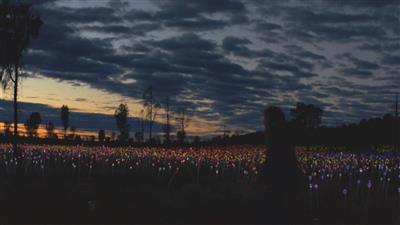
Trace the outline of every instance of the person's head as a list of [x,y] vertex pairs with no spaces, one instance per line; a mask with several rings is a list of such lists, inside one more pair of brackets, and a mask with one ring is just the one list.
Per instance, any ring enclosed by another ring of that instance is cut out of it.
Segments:
[[280,108],[273,106],[268,106],[264,112],[264,121],[265,131],[268,133],[272,131],[277,129],[281,129],[285,128],[286,124],[285,118],[284,114]]

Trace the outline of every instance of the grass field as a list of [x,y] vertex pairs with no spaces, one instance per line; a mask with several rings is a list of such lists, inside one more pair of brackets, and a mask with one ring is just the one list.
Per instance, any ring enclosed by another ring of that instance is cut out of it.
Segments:
[[[219,223],[231,224],[268,223],[271,211],[274,207],[269,200],[271,196],[268,187],[261,179],[264,174],[264,165],[268,160],[265,155],[265,147],[245,145],[164,149],[159,147],[149,148],[121,148],[66,146],[44,146],[20,145],[23,152],[22,160],[16,161],[12,156],[12,147],[8,145],[0,145],[0,204],[3,222],[62,222],[77,223],[81,222],[116,223]],[[327,149],[315,149],[309,150],[299,147],[297,151],[299,163],[305,174],[304,178],[307,186],[303,195],[294,201],[290,218],[282,218],[282,221],[306,223],[399,223],[398,213],[400,209],[400,156],[394,153],[353,153]],[[23,177],[16,176],[18,166],[23,169]]]

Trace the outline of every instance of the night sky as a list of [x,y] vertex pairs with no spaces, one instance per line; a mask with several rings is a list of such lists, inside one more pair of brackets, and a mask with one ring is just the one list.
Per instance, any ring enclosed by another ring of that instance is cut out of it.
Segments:
[[[400,2],[396,0],[335,0],[319,1],[205,0],[142,0],[120,1],[89,0],[85,1],[67,0],[63,1],[35,1],[33,9],[36,14],[40,15],[44,23],[39,36],[25,54],[23,61],[25,70],[29,77],[24,79],[21,90],[21,114],[26,116],[34,110],[42,112],[43,121],[52,120],[59,125],[59,108],[64,104],[70,105],[75,126],[79,129],[116,129],[113,114],[118,104],[126,102],[131,110],[130,117],[137,117],[141,107],[140,102],[143,91],[149,86],[153,86],[155,98],[162,104],[169,95],[173,109],[186,108],[191,117],[189,131],[193,133],[213,133],[224,125],[233,130],[253,131],[262,129],[262,112],[266,105],[276,105],[287,111],[300,101],[319,106],[324,110],[322,122],[326,125],[339,125],[343,123],[358,122],[361,118],[379,116],[391,112],[395,95],[400,86]],[[0,96],[0,120],[11,120],[11,92],[3,92]],[[131,131],[137,130],[133,122]]]

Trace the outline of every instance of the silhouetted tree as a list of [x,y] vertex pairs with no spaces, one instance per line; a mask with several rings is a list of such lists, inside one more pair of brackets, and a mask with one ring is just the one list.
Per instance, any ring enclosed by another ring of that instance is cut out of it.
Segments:
[[136,141],[140,143],[143,142],[144,138],[143,133],[141,132],[137,132],[136,131],[135,136]]
[[116,133],[113,131],[112,130],[111,136],[111,140],[113,140],[114,141],[116,137]]
[[186,137],[186,133],[185,128],[188,126],[189,118],[187,117],[186,110],[182,108],[183,109],[178,110],[178,114],[176,117],[177,123],[177,127],[179,127],[179,131],[177,133],[177,137],[178,141],[183,143],[184,142]]
[[35,113],[32,113],[25,123],[25,128],[28,135],[28,136],[33,137],[37,137],[38,135],[37,131],[41,123],[41,117],[39,113],[37,112],[33,112]]
[[231,131],[227,129],[225,125],[223,127],[223,137],[224,139],[228,138],[230,133],[231,133]]
[[11,126],[13,125],[9,122],[4,122],[4,133],[5,137],[11,137],[12,135]]
[[74,140],[75,132],[76,134],[77,128],[75,126],[71,126],[70,129],[71,133],[70,136],[70,140]]
[[137,142],[142,142],[144,141],[144,137],[145,127],[144,109],[143,109],[141,110],[140,110],[138,119],[139,125],[138,127],[137,125],[137,129],[140,129],[136,132],[135,133],[135,138]]
[[13,103],[14,113],[14,154],[18,154],[17,144],[18,130],[18,85],[20,81],[20,69],[24,50],[28,48],[31,42],[31,39],[37,37],[42,23],[41,18],[31,13],[31,4],[21,3],[10,3],[10,1],[2,1],[0,4],[0,80],[4,89],[6,89],[12,85],[14,94],[13,98],[14,104]]
[[82,137],[79,135],[75,135],[74,139],[70,139],[76,142],[81,142],[82,141]]
[[186,138],[186,134],[183,130],[183,132],[181,131],[177,131],[176,136],[178,137],[176,137],[178,141],[178,142],[183,143],[184,143],[184,142]]
[[105,135],[105,131],[103,130],[99,130],[98,135],[98,139],[101,143],[102,142],[105,140],[106,136]]
[[307,105],[301,102],[296,104],[296,108],[290,110],[290,111],[292,118],[292,123],[295,127],[306,128],[315,128],[319,126],[321,122],[322,110],[316,106],[312,105],[313,104]]
[[129,137],[129,129],[128,118],[129,110],[126,104],[120,104],[118,108],[115,111],[114,115],[116,119],[116,122],[118,130],[120,131],[119,140],[126,141]]
[[94,135],[90,135],[88,138],[88,139],[90,142],[94,142],[95,140],[95,136]]
[[[399,134],[400,122],[400,118],[395,116],[395,112],[391,107],[390,112],[393,114],[386,114],[378,118],[367,118],[361,119],[359,123],[345,124],[338,126],[321,126],[311,129],[300,128],[288,123],[289,129],[291,134],[287,133],[287,141],[293,141],[294,144],[304,146],[318,145],[337,146],[343,146],[352,151],[369,151],[379,149],[379,146],[385,145],[386,146],[398,146],[400,139]],[[243,134],[238,136],[234,135],[226,139],[226,142],[232,143],[251,144],[261,144],[265,143],[264,132],[256,132],[254,133]],[[215,138],[209,142],[219,143],[223,140],[222,136]],[[222,132],[222,130],[218,130],[215,132]]]
[[200,143],[200,137],[199,136],[195,136],[193,140],[193,143],[196,144]]
[[49,138],[53,138],[57,135],[54,132],[54,128],[55,128],[54,124],[52,122],[48,122],[46,125],[45,129],[46,129],[48,139]]
[[149,86],[143,94],[143,104],[145,112],[145,116],[147,123],[148,121],[149,133],[149,141],[153,140],[152,139],[152,131],[154,122],[156,119],[158,115],[158,112],[161,107],[159,103],[156,102],[153,95],[153,91],[152,86]]
[[235,130],[233,136],[239,136],[245,132],[242,130]]
[[64,137],[66,137],[66,133],[69,126],[69,109],[67,105],[63,105],[61,108],[61,117],[62,125],[64,129]]
[[171,130],[170,119],[170,100],[168,96],[165,103],[165,116],[166,122],[164,126],[163,127],[164,131],[164,135],[165,141],[164,141],[167,145],[170,144],[170,134]]

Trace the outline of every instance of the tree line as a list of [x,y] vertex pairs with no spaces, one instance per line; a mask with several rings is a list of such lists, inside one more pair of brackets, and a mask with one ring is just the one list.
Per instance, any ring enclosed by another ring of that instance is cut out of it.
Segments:
[[[169,97],[166,97],[164,103],[160,103],[155,97],[153,91],[153,87],[149,86],[144,92],[142,96],[142,108],[139,113],[139,129],[134,134],[134,139],[138,142],[145,142],[146,138],[146,131],[147,133],[147,142],[150,143],[158,142],[154,136],[154,126],[157,121],[163,121],[162,128],[164,143],[168,145],[172,140],[172,132],[176,130],[176,140],[181,143],[185,142],[186,136],[186,129],[189,123],[189,118],[187,114],[187,110],[183,107],[177,109],[175,112],[171,110],[171,102]],[[116,120],[116,126],[119,132],[117,139],[120,141],[125,142],[130,139],[129,132],[130,134],[129,119],[129,109],[126,103],[121,103],[115,111],[114,116]],[[105,131],[100,129],[98,137],[99,141],[103,141],[105,138]],[[173,121],[175,121],[175,125],[172,125]]]
[[[127,103],[121,103],[115,110],[114,115],[116,124],[116,128],[119,132],[118,136],[113,130],[107,138],[106,130],[102,129],[98,131],[97,140],[101,142],[117,141],[122,142],[132,142],[134,141],[142,143],[152,143],[161,142],[154,135],[154,125],[157,121],[162,122],[162,129],[164,144],[170,144],[172,141],[172,132],[176,131],[176,138],[179,143],[184,143],[186,138],[186,129],[189,123],[189,119],[186,110],[182,108],[177,109],[175,113],[171,110],[170,99],[171,98],[167,97],[164,104],[160,104],[154,96],[152,87],[151,86],[143,92],[142,107],[137,118],[139,123],[136,131],[132,137],[130,135],[130,112]],[[63,132],[63,139],[73,141],[82,141],[82,136],[74,134],[78,129],[70,124],[70,111],[68,105],[62,105],[60,112],[61,129]],[[29,117],[24,123],[25,135],[31,138],[39,138],[39,129],[42,124],[42,118],[40,112],[32,112]],[[43,125],[46,132],[45,137],[49,139],[56,139],[60,138],[57,134],[55,124],[51,121]],[[13,138],[12,125],[10,122],[4,122],[4,136],[7,138]],[[92,135],[86,139],[90,141],[97,139]]]
[[[352,150],[363,150],[361,151],[376,149],[377,146],[387,145],[396,150],[400,151],[400,120],[398,106],[397,96],[393,112],[387,113],[380,117],[366,118],[362,119],[357,123],[344,124],[336,126],[327,126],[321,125],[321,121],[323,110],[315,105],[308,105],[304,103],[297,103],[295,107],[289,110],[288,132],[286,135],[289,140],[293,141],[295,145],[312,146],[318,145],[333,146],[342,146],[347,147]],[[210,143],[251,144],[265,144],[265,133],[262,131],[242,135],[222,136],[216,137],[208,142]]]

